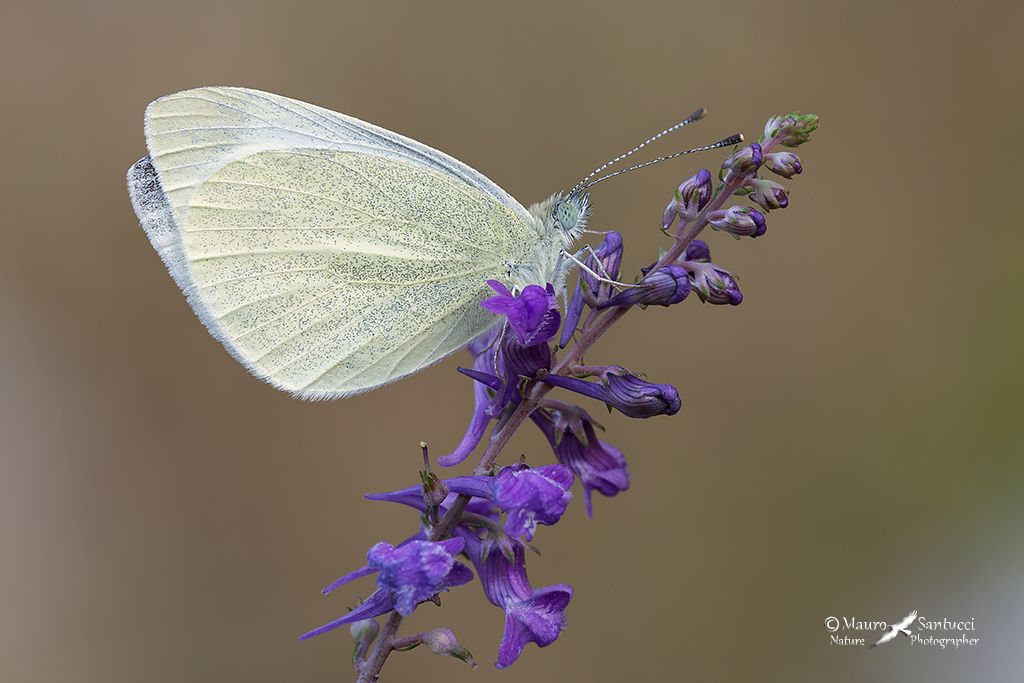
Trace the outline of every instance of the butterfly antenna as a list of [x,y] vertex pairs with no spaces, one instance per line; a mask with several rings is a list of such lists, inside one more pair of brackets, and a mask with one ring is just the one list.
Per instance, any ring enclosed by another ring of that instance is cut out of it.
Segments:
[[603,164],[594,170],[573,187],[569,194],[573,194],[585,186],[590,179],[602,172],[614,164],[630,156],[648,145],[664,136],[699,120],[707,114],[707,110],[702,107],[691,114],[683,120],[670,127],[665,129],[626,152]]
[[586,190],[598,183],[613,177],[685,155],[697,152],[705,151],[738,144],[744,140],[743,134],[735,134],[712,144],[681,151],[669,155],[663,156],[610,173],[600,177],[587,183],[578,189]]

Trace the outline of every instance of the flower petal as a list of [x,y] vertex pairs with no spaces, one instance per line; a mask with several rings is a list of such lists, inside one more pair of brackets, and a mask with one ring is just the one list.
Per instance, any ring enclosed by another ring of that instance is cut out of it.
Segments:
[[364,566],[339,578],[332,582],[322,590],[322,594],[326,595],[339,587],[359,578],[375,573],[377,570],[365,564]]
[[332,630],[346,624],[365,619],[372,618],[394,610],[394,599],[388,591],[382,590],[377,590],[365,601],[346,615],[301,635],[298,640],[305,640]]
[[546,587],[536,591],[533,596],[525,601],[511,605],[506,610],[505,628],[496,664],[497,668],[506,668],[517,660],[526,644],[530,642],[536,643],[540,647],[545,647],[555,642],[565,625],[565,610],[571,600],[573,592],[572,587],[564,584]]

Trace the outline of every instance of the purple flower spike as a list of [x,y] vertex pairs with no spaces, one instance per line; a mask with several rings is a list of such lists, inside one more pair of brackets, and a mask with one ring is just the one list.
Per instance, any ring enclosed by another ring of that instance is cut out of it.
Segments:
[[592,382],[577,378],[559,375],[548,375],[542,379],[545,383],[579,393],[604,402],[611,408],[615,408],[628,417],[647,418],[659,415],[674,415],[681,407],[681,400],[677,391],[673,385],[652,383],[642,379],[617,366],[609,366],[601,375],[601,382]]
[[753,142],[750,146],[742,148],[727,157],[722,166],[721,179],[728,184],[753,175],[761,164],[763,160],[763,154],[761,146]]
[[802,165],[800,159],[795,153],[789,152],[775,152],[765,155],[765,165],[773,172],[786,178],[792,178],[794,175],[802,173]]
[[744,191],[749,192],[748,198],[756,203],[767,211],[788,207],[788,193],[782,185],[772,180],[753,178],[746,181]]
[[691,285],[703,302],[719,305],[725,304],[738,305],[742,302],[743,296],[733,274],[710,263],[703,263],[688,261],[680,264],[690,272]]
[[548,465],[532,469],[523,464],[504,467],[495,477],[474,475],[454,478],[446,481],[453,492],[490,500],[507,513],[505,533],[514,538],[524,537],[532,541],[537,524],[550,525],[557,523],[564,513],[571,499],[569,489],[575,480],[572,472],[562,465]]
[[765,216],[753,208],[741,206],[733,206],[725,210],[714,211],[708,215],[708,221],[713,229],[724,231],[736,237],[746,236],[755,237],[763,235],[766,230]]
[[565,404],[556,409],[535,411],[531,417],[548,439],[559,462],[568,467],[577,475],[583,487],[585,507],[588,517],[592,516],[591,494],[595,490],[605,496],[611,497],[629,488],[630,480],[625,457],[618,449],[598,439],[596,434],[594,422],[582,408]]
[[669,306],[683,301],[690,292],[690,284],[687,271],[680,266],[668,266],[645,277],[641,282],[641,287],[628,288],[598,305],[598,310],[610,307],[628,307],[634,305],[646,306],[651,305]]
[[496,663],[496,668],[506,668],[516,661],[528,643],[532,642],[543,648],[552,644],[565,626],[565,611],[573,595],[572,587],[564,584],[554,585],[534,590],[531,586],[526,575],[524,549],[521,543],[515,543],[511,562],[495,545],[486,548],[475,533],[461,527],[456,530],[466,542],[466,552],[476,567],[486,596],[491,603],[506,611],[505,628]]
[[498,294],[485,300],[480,304],[487,310],[506,317],[510,326],[520,343],[526,346],[541,344],[552,338],[558,330],[561,320],[554,288],[549,283],[545,289],[537,285],[528,285],[518,296],[513,294],[501,283],[495,280],[489,280],[488,285]]

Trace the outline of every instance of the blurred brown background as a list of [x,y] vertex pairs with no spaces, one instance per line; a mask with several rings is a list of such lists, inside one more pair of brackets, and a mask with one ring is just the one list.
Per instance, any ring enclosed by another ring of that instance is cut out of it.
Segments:
[[[248,85],[327,106],[404,133],[467,161],[527,203],[541,198],[701,104],[713,115],[650,153],[704,143],[738,130],[755,137],[767,115],[798,109],[821,113],[823,125],[803,156],[806,172],[792,182],[791,208],[771,214],[766,238],[739,242],[711,235],[717,262],[738,272],[747,298],[739,308],[686,305],[642,312],[600,345],[591,360],[624,364],[681,387],[681,414],[643,422],[607,415],[608,438],[629,456],[634,487],[616,499],[597,498],[593,521],[575,504],[562,524],[537,537],[545,556],[529,563],[534,584],[568,581],[577,588],[568,629],[553,648],[528,650],[510,672],[492,669],[503,619],[473,585],[444,596],[445,610],[420,609],[412,626],[451,625],[482,663],[477,672],[419,650],[391,658],[384,681],[712,681],[1019,680],[1024,662],[1018,643],[1024,623],[1024,470],[1020,179],[1020,3],[632,2],[618,3],[81,2],[6,2],[0,11],[2,245],[2,464],[0,486],[0,680],[15,682],[325,682],[351,679],[347,633],[298,644],[296,635],[341,613],[372,586],[371,580],[322,599],[319,588],[358,564],[373,541],[402,539],[414,523],[409,513],[361,500],[361,494],[414,482],[421,438],[439,453],[457,443],[469,414],[470,388],[453,359],[399,384],[344,402],[301,404],[251,378],[204,332],[139,229],[124,187],[125,169],[144,153],[142,108],[157,96],[202,84]],[[656,221],[676,182],[722,156],[708,153],[615,180],[595,190],[595,226],[625,232],[630,269],[650,261],[661,241]],[[830,646],[822,621],[831,615],[894,621],[914,608],[927,617],[975,618],[981,644],[958,653],[896,643],[873,651]],[[551,456],[537,435],[527,430],[510,451],[541,463]]]

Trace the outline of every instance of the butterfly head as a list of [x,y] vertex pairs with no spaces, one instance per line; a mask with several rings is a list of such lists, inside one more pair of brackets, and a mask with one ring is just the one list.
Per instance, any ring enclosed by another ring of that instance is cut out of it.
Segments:
[[566,246],[572,244],[585,230],[590,213],[589,195],[583,191],[565,195],[557,194],[552,197],[550,223],[552,232],[560,238]]

